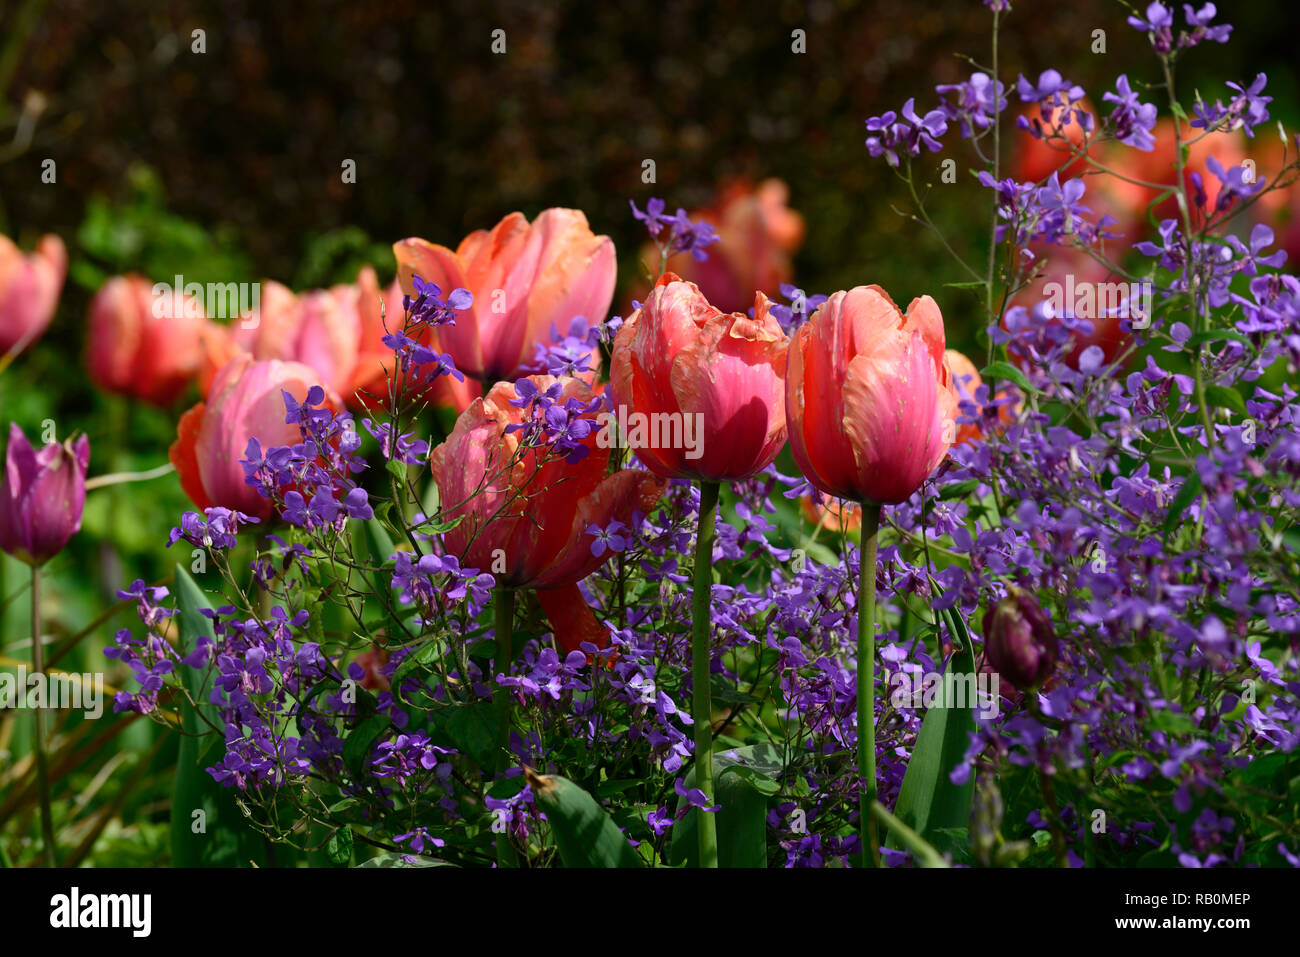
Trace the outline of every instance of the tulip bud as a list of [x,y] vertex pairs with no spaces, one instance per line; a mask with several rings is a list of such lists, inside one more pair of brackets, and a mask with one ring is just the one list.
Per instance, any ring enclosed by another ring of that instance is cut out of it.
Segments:
[[1028,690],[1036,687],[1051,675],[1058,660],[1058,642],[1049,618],[1035,598],[1027,592],[1012,588],[1004,598],[986,612],[983,626],[987,659],[1003,679],[1018,688]]
[[68,541],[80,528],[85,496],[85,477],[90,455],[88,438],[83,434],[76,442],[51,443],[36,451],[17,424],[11,424],[4,474],[0,479],[0,548],[30,565],[40,566],[62,550]]

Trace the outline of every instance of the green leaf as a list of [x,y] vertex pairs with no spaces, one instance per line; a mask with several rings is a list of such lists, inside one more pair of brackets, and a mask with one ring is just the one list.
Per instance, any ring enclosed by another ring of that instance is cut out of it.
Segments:
[[563,865],[569,868],[640,868],[644,864],[612,818],[587,791],[563,777],[539,775],[526,768],[525,773],[539,806],[546,813]]
[[454,706],[442,712],[446,734],[458,751],[470,757],[481,767],[493,767],[497,759],[497,735],[499,722],[497,708],[492,702],[474,702]]
[[351,859],[353,848],[353,838],[351,828],[344,827],[335,831],[331,834],[326,846],[326,856],[332,865],[342,867],[347,866]]
[[366,543],[372,563],[380,566],[393,555],[396,549],[383,524],[376,517],[363,522]]
[[952,282],[943,284],[944,288],[967,289],[972,289],[985,290],[987,285],[985,281],[963,281],[961,282]]
[[[973,702],[967,694],[960,708],[953,702],[943,702],[944,706],[930,708],[926,713],[904,776],[894,814],[902,823],[930,842],[940,830],[967,828],[969,824],[974,782],[973,775],[962,785],[953,784],[950,777],[952,771],[964,760],[971,732],[975,729]],[[948,663],[948,672],[964,682],[967,690],[974,687],[974,659],[969,634],[959,612],[951,607],[940,612],[958,649]],[[897,838],[891,833],[888,846],[898,847]],[[949,687],[946,674],[944,685]]]
[[977,479],[967,479],[946,484],[939,490],[939,498],[943,500],[950,500],[956,498],[963,498],[976,490],[981,482]]
[[400,482],[405,482],[407,477],[407,465],[399,459],[394,458],[387,461],[386,466],[386,470]]
[[[717,821],[719,867],[763,868],[767,866],[766,829],[767,797],[778,794],[780,786],[776,779],[781,775],[784,765],[780,749],[767,743],[714,752],[715,803],[719,805]],[[697,824],[698,810],[692,810],[674,824],[669,848],[670,862],[675,866],[696,866],[698,854]],[[686,788],[696,787],[693,767],[684,781]],[[679,798],[677,806],[678,813],[685,805],[685,798]]]
[[363,780],[367,777],[366,763],[375,743],[392,723],[386,715],[375,715],[363,721],[349,733],[343,744],[342,757],[355,782]]
[[1202,482],[1198,473],[1192,471],[1184,480],[1171,505],[1163,527],[1162,540],[1167,541],[1172,530],[1181,522],[1183,514],[1200,493],[1202,489]]
[[1227,408],[1243,416],[1248,416],[1248,412],[1243,398],[1237,390],[1219,385],[1209,385],[1205,390],[1207,403],[1217,408]]
[[384,852],[358,865],[358,868],[414,868],[437,867],[455,867],[451,863],[421,856]]
[[1227,339],[1241,342],[1248,345],[1252,345],[1250,339],[1238,331],[1230,329],[1220,329],[1200,332],[1190,336],[1184,344],[1185,348],[1192,349],[1205,342]]
[[1009,363],[1000,361],[991,363],[981,373],[981,379],[986,383],[991,383],[996,380],[1009,380],[1026,393],[1035,393],[1040,391],[1033,386],[1023,372],[1015,366]]

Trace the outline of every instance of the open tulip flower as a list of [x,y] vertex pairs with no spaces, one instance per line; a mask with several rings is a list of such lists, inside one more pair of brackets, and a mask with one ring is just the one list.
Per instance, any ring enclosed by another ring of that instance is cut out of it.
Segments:
[[616,278],[615,250],[611,239],[593,234],[582,211],[552,207],[544,211],[530,224],[521,213],[512,213],[490,230],[479,230],[465,237],[455,251],[419,238],[409,238],[394,244],[399,278],[406,295],[415,295],[413,277],[417,275],[447,290],[466,287],[473,295],[473,305],[455,324],[437,329],[438,349],[451,355],[458,370],[488,385],[535,369],[538,345],[550,342],[553,328],[563,331],[578,314],[598,323],[604,320],[612,300]]
[[895,504],[907,500],[942,461],[957,435],[958,395],[946,364],[943,320],[935,301],[927,295],[913,301],[905,315],[879,286],[863,286],[835,293],[791,339],[786,379],[787,410],[792,451],[804,475],[820,490],[833,496],[878,504]]
[[756,295],[753,319],[742,313],[725,314],[710,304],[696,285],[667,272],[660,278],[642,306],[625,321],[616,337],[611,364],[611,380],[620,422],[632,422],[635,415],[650,439],[649,426],[671,422],[670,436],[680,434],[683,441],[664,441],[661,428],[656,441],[637,441],[634,429],[629,429],[629,442],[644,465],[659,476],[717,482],[748,478],[770,465],[786,442],[785,379],[787,337],[770,312],[770,301],[761,293]]
[[[598,447],[594,428],[582,441],[588,453],[573,463],[544,444],[528,445],[525,431],[512,428],[525,424],[525,411],[516,404],[516,385],[502,382],[471,404],[457,421],[450,437],[431,452],[430,465],[448,518],[461,522],[445,534],[445,547],[465,565],[491,571],[506,588],[534,588],[555,629],[557,641],[566,651],[574,651],[583,640],[606,646],[606,636],[575,586],[611,557],[610,551],[597,549],[592,527],[603,529],[616,521],[630,526],[635,510],[647,515],[663,492],[665,482],[644,471],[627,469],[608,474],[609,449]],[[582,379],[533,376],[527,379],[542,395],[558,384],[556,406],[562,408],[572,400],[586,408],[595,396]]]
[[89,439],[84,434],[75,441],[53,442],[36,451],[18,424],[11,424],[4,473],[0,480],[0,548],[29,565],[41,565],[60,552],[80,527],[85,497],[85,477],[90,455]]
[[0,235],[0,357],[14,349],[24,348],[43,334],[53,317],[67,269],[67,254],[64,244],[57,236],[47,235],[41,239],[35,252],[25,256],[8,237]]
[[[214,379],[207,402],[201,402],[183,414],[178,425],[178,436],[168,454],[177,471],[182,488],[200,510],[218,506],[263,519],[271,515],[273,503],[247,482],[240,460],[244,457],[250,438],[257,438],[263,447],[291,445],[300,441],[299,427],[287,423],[283,390],[302,403],[317,380],[315,369],[301,363],[276,360],[255,361],[240,355],[225,365]],[[342,407],[336,396],[330,396],[330,405]]]
[[790,345],[786,384],[791,447],[804,476],[823,493],[862,502],[863,516],[860,531],[858,607],[858,765],[865,786],[859,798],[864,864],[877,855],[874,823],[869,810],[877,795],[875,756],[875,598],[877,543],[881,506],[906,501],[943,460],[957,436],[958,396],[946,358],[943,320],[937,305],[929,295],[913,300],[905,315],[882,289],[873,285],[834,293],[795,334]]

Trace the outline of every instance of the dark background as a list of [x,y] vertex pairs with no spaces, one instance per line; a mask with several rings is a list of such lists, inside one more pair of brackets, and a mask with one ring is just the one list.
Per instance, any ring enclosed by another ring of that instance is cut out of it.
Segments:
[[[971,69],[957,53],[988,61],[991,13],[976,0],[905,4],[820,0],[797,2],[530,3],[445,0],[96,2],[5,0],[0,18],[0,143],[8,144],[33,90],[47,103],[26,150],[0,146],[0,228],[28,247],[43,231],[59,232],[78,258],[77,236],[98,196],[98,228],[142,229],[96,269],[75,264],[56,329],[81,315],[83,301],[106,272],[171,265],[177,246],[201,245],[189,272],[221,271],[221,280],[275,278],[301,287],[352,278],[360,261],[375,260],[383,280],[392,268],[385,249],[396,239],[413,234],[449,245],[517,208],[529,216],[552,204],[579,207],[619,248],[623,283],[636,278],[633,256],[644,235],[626,205],[656,195],[689,208],[708,203],[718,183],[734,175],[783,177],[809,231],[796,261],[796,279],[812,292],[878,281],[902,301],[962,277],[935,241],[890,208],[906,204],[904,191],[884,162],[866,156],[863,120],[916,96],[918,109],[935,105],[934,84],[964,79]],[[1054,66],[1085,87],[1097,103],[1120,71],[1148,83],[1159,75],[1145,37],[1126,25],[1123,4],[1017,1],[1003,25],[1001,76],[1007,81]],[[1237,26],[1231,43],[1192,50],[1179,72],[1180,93],[1225,96],[1222,81],[1268,72],[1273,114],[1296,128],[1295,18],[1286,4],[1220,3],[1220,18]],[[962,173],[958,186],[935,185],[931,211],[960,248],[980,258],[989,198]],[[932,171],[947,154],[971,166],[969,148],[950,132],[945,153],[922,158]],[[58,185],[40,184],[41,160],[57,160]],[[1091,54],[1092,30],[1107,30],[1107,55]],[[641,184],[641,162],[656,160],[658,184]],[[793,29],[807,30],[807,54],[791,53]],[[206,30],[206,54],[191,53],[191,30]],[[340,163],[356,160],[357,184],[342,184]],[[491,32],[506,30],[507,54],[491,53]],[[184,221],[155,224],[160,208]],[[1255,142],[1276,146],[1272,124]],[[106,243],[91,234],[82,246],[93,251]]]

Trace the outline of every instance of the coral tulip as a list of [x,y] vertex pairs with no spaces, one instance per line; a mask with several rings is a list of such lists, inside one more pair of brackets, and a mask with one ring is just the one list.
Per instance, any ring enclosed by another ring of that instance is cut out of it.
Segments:
[[[603,529],[615,521],[630,525],[634,510],[648,515],[666,483],[642,470],[624,470],[607,475],[610,451],[599,447],[594,429],[585,441],[590,453],[575,464],[537,448],[520,450],[520,432],[506,432],[506,427],[524,422],[524,411],[510,403],[516,396],[514,384],[500,382],[485,397],[476,399],[457,421],[451,435],[430,455],[430,465],[449,519],[461,519],[458,525],[444,534],[445,545],[466,566],[493,572],[499,584],[511,588],[535,588],[555,627],[557,643],[570,652],[586,639],[604,645],[606,635],[577,591],[576,583],[596,570],[612,553],[594,553],[592,527]],[[594,393],[581,379],[534,376],[530,379],[540,391],[562,382],[561,404],[572,397],[588,404]],[[566,628],[555,621],[557,611],[567,617]]]
[[202,355],[201,341],[207,326],[200,302],[172,290],[155,296],[155,287],[145,277],[134,275],[109,279],[100,289],[89,306],[88,319],[87,368],[92,382],[106,391],[127,395],[162,407],[171,404],[199,371]]
[[0,479],[0,548],[30,565],[39,566],[60,552],[80,527],[85,497],[85,477],[90,455],[89,440],[84,434],[74,442],[49,443],[37,452],[17,424],[11,424],[4,474]]
[[[272,513],[273,504],[245,481],[245,473],[241,465],[250,438],[257,438],[264,448],[300,442],[299,426],[287,424],[282,389],[302,403],[313,385],[319,384],[316,371],[303,363],[274,360],[255,361],[240,355],[221,369],[213,381],[208,398],[183,414],[178,425],[178,437],[171,447],[169,456],[178,473],[183,489],[200,510],[218,505],[264,519]],[[338,398],[330,395],[330,404],[339,407]]]
[[669,273],[661,277],[641,308],[626,320],[615,339],[610,375],[620,423],[630,423],[627,440],[645,466],[660,476],[716,482],[747,478],[770,465],[786,441],[785,372],[788,339],[771,313],[768,298],[758,292],[752,319],[742,313],[725,314],[710,304],[696,285]]
[[928,295],[912,301],[905,316],[878,285],[834,293],[792,337],[785,384],[791,448],[804,475],[822,492],[838,497],[880,504],[894,504],[906,500],[942,461],[957,433],[958,397],[944,359],[945,346],[943,320],[937,305]]
[[66,273],[67,256],[64,244],[57,236],[47,235],[41,239],[35,252],[25,257],[9,238],[0,234],[0,357],[16,348],[24,348],[44,333],[52,319]]
[[501,379],[511,379],[535,369],[537,346],[551,341],[553,327],[563,333],[577,314],[597,323],[604,320],[612,299],[616,276],[615,249],[609,237],[593,235],[583,212],[555,207],[542,212],[531,224],[519,213],[511,213],[490,231],[479,230],[466,237],[455,251],[414,237],[394,244],[400,282],[407,295],[414,295],[414,274],[447,290],[466,287],[473,295],[473,308],[459,315],[455,325],[437,329],[438,349],[451,355],[458,370],[489,385]]

